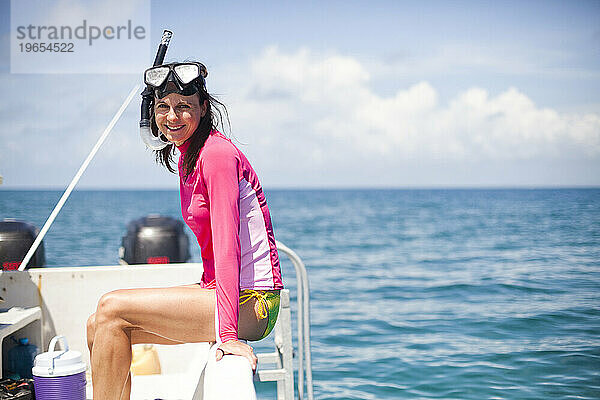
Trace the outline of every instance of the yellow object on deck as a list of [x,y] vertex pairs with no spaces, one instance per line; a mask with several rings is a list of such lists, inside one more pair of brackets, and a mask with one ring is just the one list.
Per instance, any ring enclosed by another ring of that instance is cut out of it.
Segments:
[[161,367],[158,353],[155,347],[151,344],[145,344],[141,345],[134,345],[132,348],[132,361],[130,370],[133,375],[144,375],[161,374]]

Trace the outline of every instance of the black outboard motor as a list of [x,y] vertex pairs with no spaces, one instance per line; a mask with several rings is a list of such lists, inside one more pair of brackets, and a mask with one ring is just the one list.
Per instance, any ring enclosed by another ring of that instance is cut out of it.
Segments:
[[154,264],[179,263],[188,261],[190,258],[188,237],[184,231],[184,226],[182,221],[170,217],[155,215],[149,215],[149,216],[134,220],[129,223],[127,229],[127,233],[122,239],[122,246],[119,251],[119,255],[122,263],[129,264]]
[[[3,270],[17,270],[20,264],[30,248],[39,233],[39,229],[29,223],[12,219],[6,219],[0,222],[0,265]],[[42,267],[45,262],[43,240],[33,256],[27,267]]]

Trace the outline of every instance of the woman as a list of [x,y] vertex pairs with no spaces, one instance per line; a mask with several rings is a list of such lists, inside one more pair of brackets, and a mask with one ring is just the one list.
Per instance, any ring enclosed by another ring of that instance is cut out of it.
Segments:
[[193,342],[218,342],[217,361],[227,354],[245,356],[255,371],[257,359],[251,347],[238,339],[257,340],[264,338],[274,326],[279,308],[279,290],[283,287],[270,217],[263,191],[256,175],[245,156],[216,129],[220,103],[207,93],[205,84],[206,70],[202,64],[192,62],[170,64],[151,68],[145,72],[145,81],[154,91],[152,127],[154,134],[166,138],[168,145],[156,154],[157,160],[174,172],[171,162],[176,147],[180,153],[178,168],[180,179],[180,193],[183,218],[196,236],[201,249],[204,270],[201,283],[176,287],[117,290],[104,295],[100,300],[96,312],[88,319],[87,334],[91,360],[94,398],[105,399],[129,398],[131,383],[129,376],[132,343],[175,344]]

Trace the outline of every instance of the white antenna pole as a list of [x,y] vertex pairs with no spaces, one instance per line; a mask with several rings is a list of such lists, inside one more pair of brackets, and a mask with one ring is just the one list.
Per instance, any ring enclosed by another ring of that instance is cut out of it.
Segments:
[[77,183],[93,158],[124,111],[128,106],[140,87],[138,83],[131,91],[126,99],[112,119],[91,151],[83,163],[51,213],[19,267],[19,271],[23,271],[29,262],[47,232]]

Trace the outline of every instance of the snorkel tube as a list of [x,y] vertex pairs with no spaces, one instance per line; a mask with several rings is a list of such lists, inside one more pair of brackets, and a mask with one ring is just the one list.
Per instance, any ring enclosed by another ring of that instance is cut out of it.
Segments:
[[[153,150],[160,150],[167,146],[169,143],[166,138],[162,139],[161,136],[165,137],[159,132],[157,137],[151,130],[150,111],[153,101],[154,93],[151,87],[147,85],[144,91],[141,93],[142,97],[141,111],[140,128],[140,135],[147,147]],[[153,65],[154,66],[162,65],[173,33],[168,30],[164,30]]]

